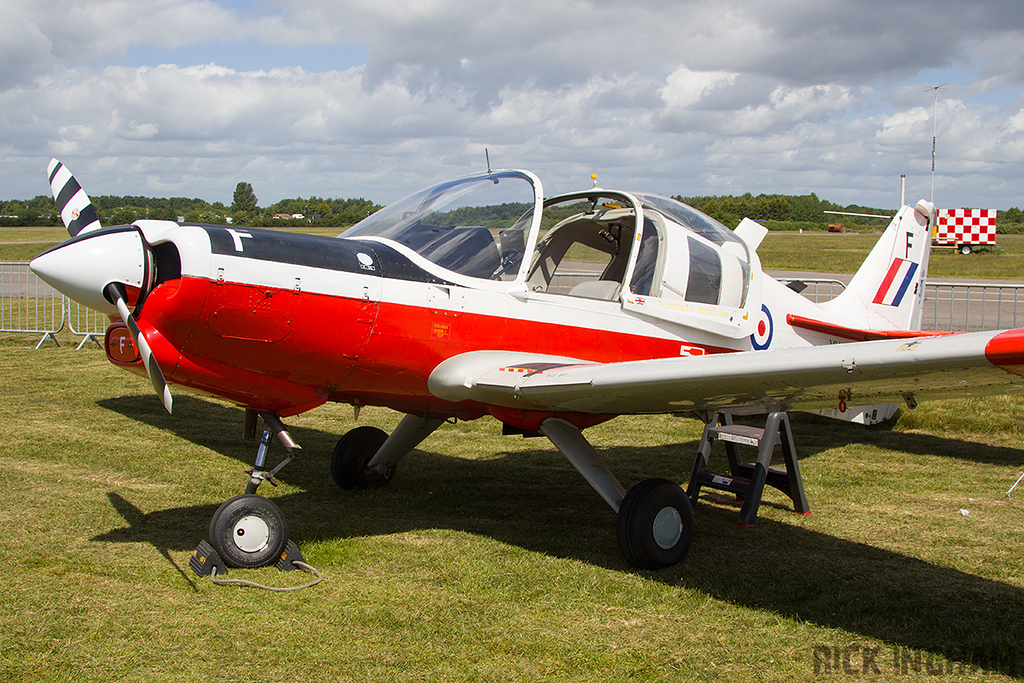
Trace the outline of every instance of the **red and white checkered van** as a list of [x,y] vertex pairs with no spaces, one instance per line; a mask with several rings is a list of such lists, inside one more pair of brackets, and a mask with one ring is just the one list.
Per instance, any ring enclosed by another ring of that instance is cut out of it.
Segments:
[[974,246],[994,245],[996,241],[996,221],[997,211],[993,209],[938,209],[937,223],[933,231],[933,246],[953,246],[964,254],[969,254]]

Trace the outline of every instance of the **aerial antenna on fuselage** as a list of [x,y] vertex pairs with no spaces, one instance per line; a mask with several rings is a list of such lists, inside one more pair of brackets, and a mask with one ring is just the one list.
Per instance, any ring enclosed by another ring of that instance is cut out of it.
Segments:
[[[489,153],[487,148],[485,148],[485,155],[487,166],[487,171],[489,178],[492,174],[489,158]],[[498,184],[498,179],[492,177],[492,181],[496,184]]]

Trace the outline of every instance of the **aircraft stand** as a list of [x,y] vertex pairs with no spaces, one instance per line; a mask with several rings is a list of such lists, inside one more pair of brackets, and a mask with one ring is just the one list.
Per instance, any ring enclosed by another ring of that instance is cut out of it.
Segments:
[[[769,414],[763,429],[734,424],[729,413],[716,413],[711,421],[705,426],[687,490],[691,502],[696,506],[701,487],[706,487],[732,492],[744,500],[737,522],[740,526],[753,527],[765,484],[781,491],[791,498],[798,513],[809,514],[810,510],[800,475],[792,433],[787,413],[779,411]],[[715,438],[724,442],[730,469],[730,476],[707,470],[712,442]],[[739,445],[758,447],[758,455],[753,463],[741,463],[738,450]],[[776,447],[781,446],[786,469],[769,466]]]

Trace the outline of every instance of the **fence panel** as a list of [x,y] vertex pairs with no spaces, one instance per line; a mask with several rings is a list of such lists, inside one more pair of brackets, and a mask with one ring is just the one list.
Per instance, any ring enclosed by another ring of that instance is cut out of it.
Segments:
[[98,339],[103,337],[110,320],[108,316],[93,309],[84,306],[69,299],[66,303],[68,325],[71,332],[76,335],[83,336],[77,348],[81,349],[86,343],[93,342],[102,348],[102,342]]
[[1019,304],[1024,302],[1024,287],[1005,285],[984,285],[936,282],[927,284],[925,307],[921,325],[925,328],[940,331],[974,331],[1016,328],[1024,322],[1024,310],[1018,315]]
[[66,298],[61,294],[45,283],[29,270],[27,263],[17,262],[0,262],[0,332],[35,333],[43,335],[36,347],[40,347],[48,338],[60,345],[55,335],[64,328],[66,314]]

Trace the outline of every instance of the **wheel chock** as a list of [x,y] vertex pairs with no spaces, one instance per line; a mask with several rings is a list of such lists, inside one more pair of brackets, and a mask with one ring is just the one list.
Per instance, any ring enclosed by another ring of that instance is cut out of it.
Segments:
[[216,570],[217,575],[227,575],[227,566],[213,547],[206,540],[202,540],[193,551],[189,562],[189,566],[197,576],[210,576]]
[[316,579],[300,586],[284,587],[272,587],[245,580],[237,579],[217,578],[227,574],[227,566],[211,544],[204,540],[200,542],[193,552],[189,562],[190,568],[199,576],[211,576],[212,584],[219,585],[239,584],[279,592],[293,591],[311,587],[321,582],[323,578],[318,570],[306,563],[297,545],[293,541],[288,540],[276,566],[279,571],[303,570],[311,572]]
[[279,560],[276,566],[279,571],[284,571],[303,570],[303,565],[307,566],[299,548],[293,541],[289,539],[286,544],[285,548],[282,552]]

